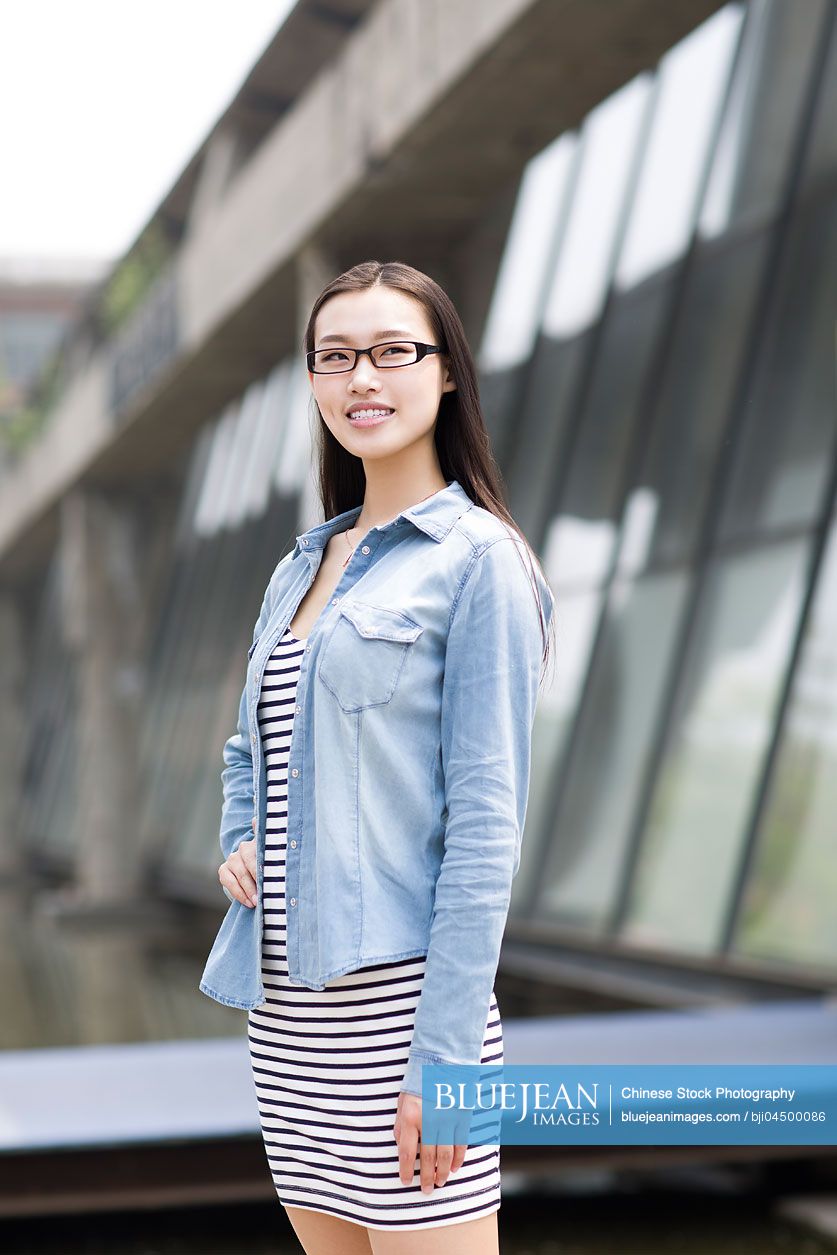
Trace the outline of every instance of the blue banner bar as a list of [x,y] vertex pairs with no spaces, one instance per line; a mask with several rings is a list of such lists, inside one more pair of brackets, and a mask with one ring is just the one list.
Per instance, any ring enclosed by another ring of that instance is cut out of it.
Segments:
[[541,1065],[424,1065],[422,1081],[422,1141],[429,1145],[562,1145],[627,1144],[650,1145],[837,1145],[837,1066],[818,1065],[664,1064],[632,1065],[591,1064]]

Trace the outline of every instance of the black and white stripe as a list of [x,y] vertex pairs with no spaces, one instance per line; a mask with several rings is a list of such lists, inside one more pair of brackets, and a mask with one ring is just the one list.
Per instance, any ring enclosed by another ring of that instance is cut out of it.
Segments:
[[[469,1146],[460,1171],[425,1196],[420,1188],[420,1160],[417,1154],[413,1184],[406,1186],[400,1180],[393,1127],[426,961],[425,956],[363,968],[332,981],[323,992],[290,985],[286,976],[285,846],[287,829],[287,768],[297,682],[305,645],[287,630],[267,663],[257,709],[267,771],[267,818],[263,894],[262,971],[266,1001],[247,1015],[250,1055],[267,1158],[281,1203],[329,1213],[371,1228],[401,1230],[436,1227],[474,1219],[500,1207],[500,1145]],[[481,1062],[503,1064],[502,1025],[493,991],[486,1022]]]

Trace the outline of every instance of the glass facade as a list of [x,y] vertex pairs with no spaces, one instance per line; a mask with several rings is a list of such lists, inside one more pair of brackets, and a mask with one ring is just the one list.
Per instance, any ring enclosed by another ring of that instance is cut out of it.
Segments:
[[[574,132],[558,136],[525,169],[477,354],[487,415],[514,515],[541,554],[557,602],[555,664],[537,712],[529,809],[509,920],[536,924],[542,936],[709,965],[716,960],[816,976],[837,971],[837,432],[835,399],[837,316],[837,6],[827,0],[756,0],[726,5],[646,73],[601,103]],[[233,726],[249,638],[267,578],[302,526],[298,505],[312,506],[309,390],[300,354],[259,380],[203,430],[192,451],[149,652],[139,767],[143,779],[142,848],[155,877],[172,892],[216,902],[221,749]],[[25,834],[46,851],[67,850],[77,840],[73,674],[47,646],[57,590],[52,578],[42,605],[43,635],[31,753],[26,765]]]
[[[834,509],[837,155],[833,139],[837,65],[834,5],[819,2],[801,8],[767,2],[726,6],[663,58],[655,73],[626,86],[580,126],[570,202],[557,205],[562,221],[550,293],[527,362],[517,361],[525,439],[506,452],[513,511],[540,548],[557,600],[556,675],[538,710],[531,799],[511,917],[537,926],[539,936],[708,963],[719,958],[808,973],[837,968],[837,926],[828,908],[837,887],[837,832],[834,758],[837,523],[823,542]],[[529,215],[527,179],[521,181],[517,215]],[[594,209],[596,184],[606,188],[607,206]]]

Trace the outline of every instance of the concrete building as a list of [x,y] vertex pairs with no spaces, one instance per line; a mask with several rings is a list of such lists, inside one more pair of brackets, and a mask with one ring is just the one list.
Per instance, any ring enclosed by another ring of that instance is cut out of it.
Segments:
[[4,430],[4,443],[8,446],[24,442],[25,433],[12,437],[10,427],[25,404],[35,383],[42,378],[67,329],[82,316],[84,306],[104,268],[103,263],[92,260],[15,258],[0,258],[0,425]]
[[299,530],[317,521],[310,455],[312,420],[300,340],[311,302],[327,279],[365,258],[405,260],[433,274],[457,302],[479,360],[483,398],[514,514],[542,555],[559,605],[555,680],[539,709],[529,813],[502,962],[510,973],[643,1006],[832,988],[837,974],[837,681],[837,527],[834,523],[837,198],[837,7],[833,1],[612,0],[606,7],[541,0],[333,0],[328,6],[300,1],[67,343],[60,396],[29,447],[3,455],[0,488],[1,857],[39,899],[57,879],[75,893],[76,908],[141,917],[150,902],[225,908],[217,881],[220,750],[233,725],[250,634],[266,579]]

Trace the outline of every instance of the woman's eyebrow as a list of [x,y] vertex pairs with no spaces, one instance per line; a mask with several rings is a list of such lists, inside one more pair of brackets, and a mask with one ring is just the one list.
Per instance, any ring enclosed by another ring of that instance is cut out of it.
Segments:
[[[396,337],[411,338],[413,333],[400,329],[387,329],[374,333],[375,340],[373,342],[391,337]],[[352,338],[343,334],[332,334],[321,337],[320,344],[331,342],[348,343]]]

